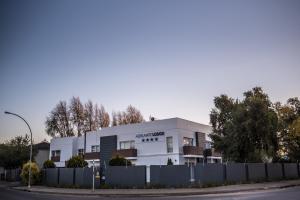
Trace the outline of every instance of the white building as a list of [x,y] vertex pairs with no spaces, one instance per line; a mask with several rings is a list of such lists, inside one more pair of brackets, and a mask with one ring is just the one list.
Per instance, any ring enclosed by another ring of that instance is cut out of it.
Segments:
[[[86,146],[84,143],[84,136],[78,137],[52,138],[50,146],[50,157],[55,163],[57,167],[64,167],[66,161],[74,155],[85,154],[85,159],[91,165],[93,159],[98,166],[101,159],[101,164],[106,165],[113,156],[120,155],[131,161],[135,165],[166,165],[169,158],[175,164],[195,164],[198,162],[203,162],[203,150],[211,147],[208,136],[211,131],[211,126],[201,124],[178,118],[170,118],[172,119],[159,120],[134,124],[124,125],[105,128],[98,131],[90,132],[86,134]],[[207,158],[207,162],[222,162],[220,155],[212,150],[210,154]],[[84,152],[84,145],[86,147]]]

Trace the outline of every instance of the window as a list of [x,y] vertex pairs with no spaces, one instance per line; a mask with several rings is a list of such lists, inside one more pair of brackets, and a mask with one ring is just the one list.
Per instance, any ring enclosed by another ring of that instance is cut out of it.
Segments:
[[130,140],[132,141],[121,141],[120,144],[120,149],[134,149],[135,148],[135,144],[134,140]]
[[100,152],[100,146],[98,145],[95,145],[91,146],[91,152]]
[[206,150],[207,149],[211,149],[212,147],[211,143],[210,142],[206,142],[205,145]]
[[78,155],[84,155],[84,149],[78,149]]
[[51,153],[52,157],[56,157],[60,156],[61,152],[60,150],[53,150]]
[[166,137],[167,151],[167,153],[172,153],[173,151],[173,141],[172,137]]
[[186,146],[193,146],[193,138],[189,138],[185,137],[183,139],[183,145]]

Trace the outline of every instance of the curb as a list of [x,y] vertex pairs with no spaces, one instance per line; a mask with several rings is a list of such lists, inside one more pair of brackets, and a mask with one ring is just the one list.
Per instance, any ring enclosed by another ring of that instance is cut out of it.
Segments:
[[128,194],[124,193],[117,192],[119,193],[95,193],[91,191],[90,193],[78,193],[54,191],[41,191],[43,190],[38,191],[30,189],[20,188],[14,187],[10,187],[10,189],[20,191],[36,193],[45,194],[55,194],[66,195],[87,196],[111,196],[109,197],[118,196],[130,197],[134,196],[137,197],[137,196],[141,197],[142,196],[151,196],[155,197],[162,196],[188,196],[199,195],[220,194],[224,194],[241,192],[258,191],[276,189],[282,189],[292,187],[300,186],[300,183],[294,183],[292,184],[283,185],[275,186],[270,186],[253,188],[237,189],[227,190],[203,191],[199,191],[179,192],[164,192],[157,194],[144,192],[146,193],[132,193]]

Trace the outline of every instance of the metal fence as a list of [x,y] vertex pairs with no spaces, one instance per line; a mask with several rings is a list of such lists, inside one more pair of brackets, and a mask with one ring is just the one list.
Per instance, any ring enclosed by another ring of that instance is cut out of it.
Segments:
[[[158,187],[186,187],[194,185],[200,185],[204,186],[209,184],[216,185],[235,183],[266,181],[289,179],[296,179],[300,178],[299,164],[295,163],[240,163],[219,164],[198,164],[195,166],[179,165],[149,166],[151,167],[141,166],[111,166],[106,169],[104,173],[105,177],[105,184],[111,187],[130,188],[142,188],[147,186]],[[73,187],[92,188],[93,174],[92,168],[54,168],[44,170],[43,175],[43,184],[50,186],[69,187]],[[94,178],[96,188],[100,187],[100,178]],[[96,172],[101,170],[96,168]]]

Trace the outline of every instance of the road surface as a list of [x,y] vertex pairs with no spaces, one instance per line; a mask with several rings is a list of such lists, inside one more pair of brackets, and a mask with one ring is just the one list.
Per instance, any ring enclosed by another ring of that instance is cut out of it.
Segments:
[[92,196],[86,196],[64,195],[45,194],[19,191],[18,191],[3,187],[0,187],[0,200],[97,200],[129,200],[134,199],[153,200],[157,199],[162,200],[215,200],[235,200],[239,199],[246,200],[291,200],[300,200],[300,186],[296,187],[293,187],[282,189],[266,190],[236,193],[204,195],[186,196],[173,196],[151,197],[114,197]]

